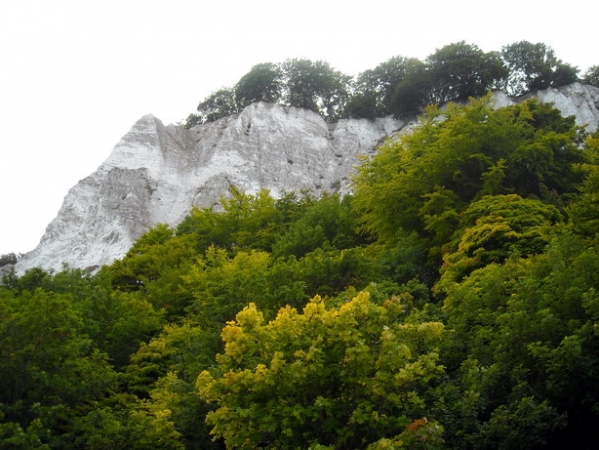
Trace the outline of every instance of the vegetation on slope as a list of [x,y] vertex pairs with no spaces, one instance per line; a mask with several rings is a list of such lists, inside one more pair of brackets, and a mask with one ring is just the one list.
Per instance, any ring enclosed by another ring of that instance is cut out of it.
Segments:
[[19,277],[9,272],[0,285],[0,448],[173,449],[247,448],[378,449],[412,448],[485,449],[598,447],[599,437],[589,431],[599,418],[599,381],[599,140],[551,107],[532,100],[494,111],[487,96],[463,106],[450,105],[442,115],[435,106],[428,109],[413,134],[389,140],[357,171],[354,196],[325,195],[321,198],[288,194],[276,200],[263,191],[253,196],[233,189],[219,210],[195,208],[176,229],[159,224],[140,237],[124,258],[92,275],[71,268],[54,274],[36,268]]

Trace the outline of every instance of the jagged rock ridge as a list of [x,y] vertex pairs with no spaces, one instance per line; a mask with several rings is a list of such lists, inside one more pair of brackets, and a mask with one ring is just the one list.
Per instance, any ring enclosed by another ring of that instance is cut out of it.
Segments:
[[[251,194],[268,188],[275,197],[283,192],[306,190],[317,195],[325,191],[347,193],[353,168],[358,162],[358,155],[369,155],[382,139],[403,129],[406,124],[390,117],[373,120],[351,119],[328,123],[312,111],[273,104],[257,103],[249,106],[242,113],[186,130],[174,125],[164,126],[160,120],[150,115],[142,117],[121,140],[107,159],[96,172],[81,181],[69,191],[57,216],[49,225],[38,246],[17,263],[17,272],[22,273],[32,267],[60,270],[65,263],[72,267],[87,268],[109,263],[125,254],[135,240],[148,228],[158,223],[178,224],[188,212],[191,205],[206,206],[217,204],[219,199],[232,185]],[[564,115],[575,115],[580,125],[587,124],[591,132],[599,126],[599,89],[575,83],[558,89],[549,89],[535,94],[543,102],[554,102]],[[498,107],[516,103],[529,97],[511,98],[500,92],[495,94]]]

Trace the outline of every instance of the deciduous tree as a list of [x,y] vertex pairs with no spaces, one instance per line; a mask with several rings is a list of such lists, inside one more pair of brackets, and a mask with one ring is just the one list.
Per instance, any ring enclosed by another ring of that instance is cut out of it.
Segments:
[[403,324],[398,320],[406,313],[399,298],[383,306],[374,305],[364,292],[339,308],[327,308],[322,298],[316,297],[307,304],[302,314],[289,306],[280,310],[275,320],[265,324],[261,314],[253,304],[246,308],[222,332],[226,352],[218,356],[218,369],[200,373],[197,382],[201,397],[217,404],[217,409],[206,417],[215,437],[223,437],[228,448],[267,446],[273,448],[390,448],[393,441],[397,445],[421,426],[428,431],[422,437],[433,449],[441,443],[441,428],[437,423],[423,419],[426,408],[423,394],[427,383],[443,373],[443,368],[438,365],[437,347],[443,335],[443,324],[430,322]]
[[578,69],[558,59],[552,48],[542,43],[533,43],[526,41],[520,41],[503,47],[501,55],[510,71],[507,87],[509,92],[513,95],[521,95],[529,91],[565,85],[577,81]]
[[239,109],[243,109],[252,103],[262,101],[272,103],[278,101],[282,94],[282,81],[283,73],[279,65],[271,63],[263,63],[253,66],[251,70],[239,80],[235,86],[235,99]]

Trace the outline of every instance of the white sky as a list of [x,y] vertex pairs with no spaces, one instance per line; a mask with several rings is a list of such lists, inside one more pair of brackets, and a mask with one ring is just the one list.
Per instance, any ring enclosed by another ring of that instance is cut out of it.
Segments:
[[504,0],[498,3],[481,0],[385,0],[354,1],[196,0],[2,0],[0,7],[0,253],[31,251],[38,243],[47,225],[56,215],[68,190],[95,170],[107,158],[115,144],[143,114],[152,113],[165,123],[177,123],[186,117],[211,92],[223,86],[231,86],[258,62],[281,62],[289,58],[325,59],[335,68],[353,76],[396,55],[424,58],[446,44],[463,40],[489,52],[518,41],[542,42],[554,48],[557,57],[584,70],[599,63],[596,34],[599,3],[595,0],[546,1],[530,0]]

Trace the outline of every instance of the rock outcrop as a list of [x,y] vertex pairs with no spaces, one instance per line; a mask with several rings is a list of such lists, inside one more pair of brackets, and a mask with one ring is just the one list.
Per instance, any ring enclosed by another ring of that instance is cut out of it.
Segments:
[[[390,117],[373,120],[351,119],[328,123],[312,111],[273,104],[255,103],[239,114],[186,130],[174,125],[164,126],[160,120],[150,115],[142,117],[121,140],[107,159],[96,172],[81,181],[69,191],[57,216],[49,225],[38,246],[19,260],[16,267],[19,274],[33,267],[60,270],[64,264],[79,268],[94,268],[123,256],[138,237],[156,223],[178,224],[193,205],[204,206],[216,205],[232,185],[251,194],[268,188],[274,196],[293,191],[308,191],[317,195],[325,191],[345,193],[349,191],[351,174],[360,156],[372,154],[377,143],[402,129],[406,124]],[[587,124],[589,132],[599,127],[599,89],[576,83],[559,89],[550,89],[534,94],[543,102],[552,102],[566,115],[575,115],[580,125]],[[495,93],[497,106],[507,106],[528,98],[511,98],[501,93]]]

